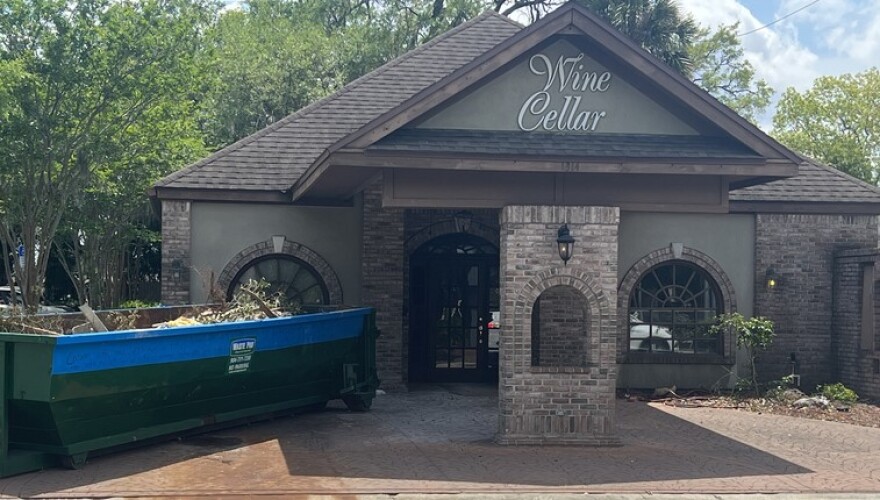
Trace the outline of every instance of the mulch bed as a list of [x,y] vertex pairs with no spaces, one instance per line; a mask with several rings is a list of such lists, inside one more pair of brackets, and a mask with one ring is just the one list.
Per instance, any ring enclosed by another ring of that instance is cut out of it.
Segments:
[[690,394],[675,396],[669,396],[662,398],[653,398],[648,395],[625,395],[624,398],[630,401],[646,401],[661,402],[666,405],[681,408],[711,408],[746,411],[762,414],[773,414],[844,423],[867,427],[880,428],[880,403],[872,401],[862,402],[851,404],[835,404],[831,409],[811,408],[794,408],[788,403],[761,397],[699,394]]

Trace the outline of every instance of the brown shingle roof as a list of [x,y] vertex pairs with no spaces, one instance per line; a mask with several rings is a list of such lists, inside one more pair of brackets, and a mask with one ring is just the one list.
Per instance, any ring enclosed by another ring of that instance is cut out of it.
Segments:
[[280,191],[289,189],[326,148],[482,54],[522,29],[519,25],[498,14],[487,12],[417,48],[349,84],[334,94],[316,102],[196,163],[166,177],[156,183],[156,187]]
[[799,168],[799,174],[795,177],[773,181],[765,184],[752,186],[731,191],[729,197],[731,201],[753,202],[761,201],[805,203],[831,203],[838,202],[861,203],[880,203],[880,189],[834,168],[806,158]]

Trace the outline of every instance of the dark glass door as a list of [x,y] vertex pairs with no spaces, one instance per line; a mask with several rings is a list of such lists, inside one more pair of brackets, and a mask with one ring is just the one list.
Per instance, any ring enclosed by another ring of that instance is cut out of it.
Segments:
[[411,272],[411,301],[410,328],[411,356],[410,371],[412,380],[475,382],[497,380],[497,339],[492,339],[496,345],[490,345],[490,324],[498,307],[498,256],[494,251],[485,253],[432,253],[414,256]]

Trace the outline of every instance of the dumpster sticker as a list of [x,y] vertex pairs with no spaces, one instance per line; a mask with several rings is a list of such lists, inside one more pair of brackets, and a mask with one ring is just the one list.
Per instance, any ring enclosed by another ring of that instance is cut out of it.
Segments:
[[251,358],[255,348],[256,338],[242,338],[231,341],[230,356],[228,367],[228,374],[245,372],[249,370]]

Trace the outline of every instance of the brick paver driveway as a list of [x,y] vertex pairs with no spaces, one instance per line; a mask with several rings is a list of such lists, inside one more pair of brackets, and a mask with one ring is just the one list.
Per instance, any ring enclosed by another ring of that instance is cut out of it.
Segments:
[[435,387],[379,397],[370,413],[354,414],[335,405],[325,412],[289,417],[95,458],[81,471],[52,470],[0,480],[0,491],[6,495],[59,497],[74,496],[273,494],[309,493],[480,492],[694,492],[717,493],[758,492],[880,492],[880,430],[794,418],[715,409],[683,409],[618,401],[619,433],[625,445],[619,448],[503,447],[492,444],[497,404],[492,388],[467,386]]

